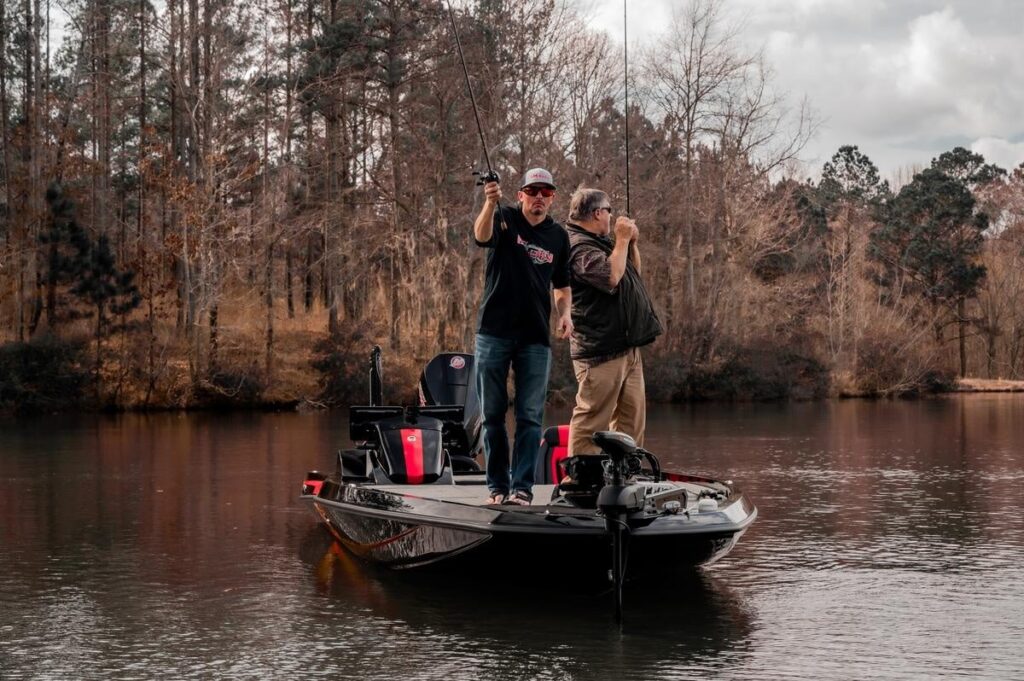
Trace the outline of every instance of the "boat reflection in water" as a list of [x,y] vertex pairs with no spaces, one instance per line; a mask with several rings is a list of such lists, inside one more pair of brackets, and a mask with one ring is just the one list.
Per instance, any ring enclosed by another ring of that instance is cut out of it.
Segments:
[[[578,675],[588,678],[649,678],[670,676],[689,666],[727,670],[744,661],[756,620],[739,598],[703,570],[682,571],[672,582],[629,583],[629,608],[621,629],[608,616],[608,583],[596,591],[592,582],[577,582],[561,565],[549,564],[546,580],[530,579],[526,584],[492,577],[485,568],[469,574],[447,573],[441,569],[396,572],[357,559],[321,527],[312,527],[302,543],[301,557],[311,568],[316,586],[340,616],[349,619],[343,629],[361,628],[365,620],[405,637],[435,637],[447,647],[458,645],[468,667],[492,658],[496,650],[512,655],[522,677]],[[514,567],[516,556],[509,556],[505,561]],[[392,641],[391,646],[401,648],[401,642]]]

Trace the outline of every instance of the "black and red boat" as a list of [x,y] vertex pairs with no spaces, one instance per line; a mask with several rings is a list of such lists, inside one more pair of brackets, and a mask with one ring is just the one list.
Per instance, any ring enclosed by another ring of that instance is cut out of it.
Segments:
[[302,498],[346,548],[366,560],[400,570],[440,564],[456,569],[478,560],[492,566],[511,563],[518,574],[529,574],[532,568],[581,578],[613,576],[618,585],[627,576],[671,573],[717,560],[728,553],[757,516],[756,507],[732,483],[661,470],[658,459],[622,433],[602,432],[593,437],[605,455],[566,458],[567,426],[549,428],[544,435],[537,464],[534,505],[489,505],[484,475],[476,461],[480,453],[480,411],[474,392],[474,356],[460,353],[439,354],[425,368],[420,379],[420,406],[382,406],[380,351],[375,347],[370,362],[370,405],[350,407],[350,435],[356,446],[337,452],[334,473],[308,472],[302,487]]

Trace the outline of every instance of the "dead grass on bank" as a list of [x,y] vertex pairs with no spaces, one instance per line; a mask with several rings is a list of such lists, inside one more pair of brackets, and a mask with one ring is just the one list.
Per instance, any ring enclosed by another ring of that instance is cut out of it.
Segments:
[[[245,303],[242,296],[224,298],[219,311],[217,355],[211,362],[207,317],[200,320],[199,352],[189,348],[189,338],[176,324],[176,311],[172,294],[157,307],[164,313],[157,317],[151,345],[145,310],[136,310],[132,320],[134,326],[130,331],[114,334],[103,342],[104,361],[102,375],[106,404],[131,409],[191,408],[211,402],[227,404],[237,400],[240,406],[291,404],[316,400],[319,390],[319,377],[312,365],[314,347],[327,336],[326,311],[317,306],[309,314],[297,309],[294,318],[289,318],[284,301],[275,301],[273,312],[273,352],[268,366],[266,348],[266,309],[259,305]],[[88,338],[89,326],[81,321],[62,329],[62,335]],[[255,399],[243,399],[243,395],[255,391]]]
[[957,392],[1024,392],[1024,380],[989,379],[965,377],[957,380],[954,390]]

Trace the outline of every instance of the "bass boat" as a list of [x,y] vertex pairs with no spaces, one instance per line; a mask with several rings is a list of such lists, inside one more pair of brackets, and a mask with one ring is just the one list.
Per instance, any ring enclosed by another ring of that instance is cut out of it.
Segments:
[[624,578],[671,574],[716,561],[727,554],[758,515],[755,505],[730,482],[662,470],[657,456],[637,446],[630,436],[610,431],[595,433],[594,441],[604,455],[567,457],[568,426],[549,427],[543,436],[535,471],[534,501],[529,505],[489,504],[485,477],[479,466],[481,419],[475,388],[474,356],[461,353],[442,353],[429,362],[419,378],[419,406],[383,405],[380,348],[373,348],[370,365],[370,405],[350,407],[350,434],[355,446],[336,452],[334,472],[309,471],[302,484],[301,497],[341,544],[362,559],[398,570],[443,565],[460,572],[473,563],[491,566],[508,565],[518,576],[552,571],[578,578],[612,579],[620,598]]

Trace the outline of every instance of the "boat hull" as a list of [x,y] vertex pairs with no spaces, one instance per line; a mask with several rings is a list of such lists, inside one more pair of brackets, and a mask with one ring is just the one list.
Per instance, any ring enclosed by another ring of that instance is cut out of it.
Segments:
[[[558,575],[594,576],[605,578],[610,561],[611,545],[605,519],[593,511],[561,505],[521,507],[483,506],[428,496],[442,491],[425,486],[384,489],[375,486],[341,485],[326,480],[321,490],[302,496],[341,544],[360,558],[395,569],[421,568],[439,564],[470,570],[476,565],[489,569],[504,566],[517,573],[534,572],[545,574],[556,569]],[[743,494],[736,493],[714,513],[635,514],[629,518],[627,574],[632,578],[642,575],[669,573],[714,562],[729,552],[756,516],[756,510]]]

